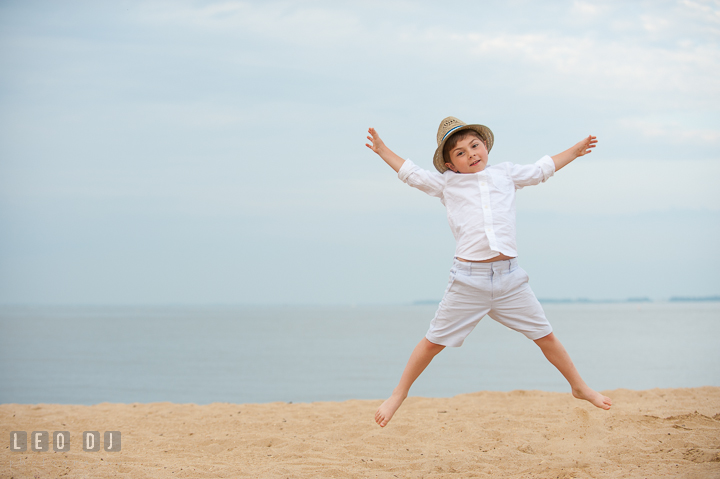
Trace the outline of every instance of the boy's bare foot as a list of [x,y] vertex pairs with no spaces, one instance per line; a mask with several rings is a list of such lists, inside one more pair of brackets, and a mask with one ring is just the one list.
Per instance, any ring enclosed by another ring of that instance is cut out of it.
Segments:
[[577,390],[573,389],[572,393],[575,398],[580,399],[586,400],[597,407],[607,410],[611,409],[612,401],[610,398],[603,395],[587,387],[587,388],[581,390],[579,389]]
[[382,403],[376,412],[375,416],[375,420],[381,427],[385,427],[406,397],[406,395],[404,395],[393,393],[393,395]]

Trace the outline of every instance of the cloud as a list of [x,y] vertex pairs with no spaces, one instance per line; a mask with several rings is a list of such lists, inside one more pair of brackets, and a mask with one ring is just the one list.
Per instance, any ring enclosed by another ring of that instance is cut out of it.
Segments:
[[574,1],[572,7],[572,11],[576,14],[582,16],[594,16],[599,14],[603,10],[608,8],[601,5],[582,1]]
[[553,91],[553,84],[563,85],[564,93],[568,93],[568,86],[575,84],[574,93],[605,91],[627,96],[639,93],[668,93],[655,99],[658,104],[675,103],[679,94],[684,94],[698,102],[717,104],[719,98],[716,78],[720,77],[720,49],[713,45],[661,46],[628,44],[622,40],[597,39],[550,33],[500,34],[458,33],[443,29],[433,29],[420,36],[408,36],[403,42],[424,45],[416,52],[426,52],[442,41],[452,43],[451,61],[457,64],[468,58],[490,62],[489,67],[508,65],[507,72],[525,70],[534,74],[532,78],[537,90]]
[[720,129],[706,128],[699,128],[695,129],[689,128],[678,121],[670,122],[665,122],[660,119],[652,118],[627,118],[619,120],[619,125],[648,139],[661,139],[665,142],[675,144],[681,144],[691,142],[699,142],[711,145],[718,145],[720,142]]
[[707,21],[717,24],[720,24],[720,3],[716,0],[693,1],[689,0],[682,0],[681,4],[689,9],[693,13],[700,16]]
[[222,2],[199,6],[194,4],[172,2],[168,3],[154,3],[142,6],[139,21],[168,27],[177,26],[230,36],[250,38],[255,37],[258,42],[271,40],[323,48],[324,43],[336,48],[339,42],[343,43],[356,37],[361,29],[357,17],[352,11],[339,8],[324,8],[308,4],[297,4],[290,2]]
[[720,194],[714,181],[707,180],[720,176],[720,159],[687,161],[684,157],[673,160],[606,160],[598,161],[591,155],[579,159],[558,173],[544,185],[529,188],[518,193],[518,209],[573,214],[622,215],[666,211],[720,211]]
[[[223,2],[211,4],[154,3],[141,8],[140,22],[170,28],[188,29],[215,37],[242,38],[248,42],[243,47],[266,53],[266,60],[316,72],[344,68],[348,74],[357,75],[365,66],[357,63],[363,56],[368,62],[366,76],[375,70],[395,68],[401,60],[405,69],[431,76],[454,76],[451,70],[457,70],[460,83],[468,83],[477,74],[504,85],[508,82],[532,79],[538,92],[561,88],[563,94],[580,95],[590,89],[621,96],[656,94],[658,104],[676,104],[678,94],[688,95],[682,101],[719,103],[716,78],[720,77],[720,49],[716,40],[718,5],[707,2],[647,3],[631,8],[621,2],[574,2],[570,10],[557,18],[548,18],[544,8],[533,4],[523,5],[529,15],[540,20],[530,27],[521,29],[506,21],[494,21],[493,15],[502,16],[502,8],[496,6],[482,11],[487,20],[481,24],[458,21],[452,22],[421,3],[404,18],[388,7],[376,6],[377,12],[341,3]],[[625,24],[615,22],[619,16]],[[525,73],[513,78],[519,70]]]

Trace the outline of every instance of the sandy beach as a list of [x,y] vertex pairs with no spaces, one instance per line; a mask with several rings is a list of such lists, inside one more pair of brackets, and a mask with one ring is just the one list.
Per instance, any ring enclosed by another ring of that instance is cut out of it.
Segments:
[[[341,402],[242,404],[216,403],[202,406],[175,403],[72,405],[0,405],[1,434],[8,441],[12,431],[49,431],[70,431],[71,441],[69,452],[23,452],[10,452],[11,443],[6,442],[0,462],[0,477],[185,478],[293,478],[297,477],[376,478],[502,477],[533,478],[654,478],[659,477],[708,478],[720,477],[720,387],[603,391],[614,399],[612,411],[602,411],[567,394],[535,391],[481,392],[446,398],[409,397],[387,427],[379,428],[372,417],[381,400],[354,400]],[[85,452],[82,448],[82,431],[120,431],[122,435],[120,452]]]

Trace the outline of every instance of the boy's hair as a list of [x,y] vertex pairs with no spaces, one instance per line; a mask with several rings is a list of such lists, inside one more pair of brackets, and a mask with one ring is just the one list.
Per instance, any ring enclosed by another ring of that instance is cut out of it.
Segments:
[[453,134],[448,138],[443,147],[443,158],[446,163],[453,163],[449,156],[450,151],[456,146],[459,141],[468,137],[468,136],[472,136],[477,138],[481,140],[487,147],[487,143],[485,141],[479,133],[471,129],[466,129]]

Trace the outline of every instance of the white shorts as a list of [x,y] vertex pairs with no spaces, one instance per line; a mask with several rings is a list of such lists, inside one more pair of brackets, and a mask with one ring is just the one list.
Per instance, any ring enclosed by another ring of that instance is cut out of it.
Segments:
[[552,329],[539,302],[528,284],[528,275],[517,263],[517,259],[513,259],[486,263],[463,262],[455,259],[451,272],[449,282],[439,307],[427,333],[426,338],[433,343],[451,347],[459,347],[478,323],[486,314],[496,321],[512,329],[522,333],[531,340],[539,339],[551,333]]

